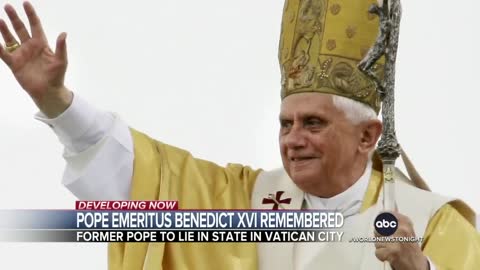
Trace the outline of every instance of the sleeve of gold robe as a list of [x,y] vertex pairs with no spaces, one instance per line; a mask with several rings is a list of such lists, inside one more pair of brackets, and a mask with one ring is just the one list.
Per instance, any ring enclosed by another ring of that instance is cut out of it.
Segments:
[[458,200],[454,202],[444,205],[435,215],[431,220],[425,234],[425,239],[423,245],[424,254],[428,256],[433,262],[438,270],[476,270],[480,269],[480,235],[472,224],[468,221],[469,217],[458,203]]
[[[233,164],[222,167],[211,162],[195,158],[187,151],[156,141],[141,133],[132,129],[131,131],[134,144],[134,169],[132,178],[131,195],[131,200],[178,200],[180,209],[236,209],[249,208],[251,192],[256,178],[261,170],[253,170],[249,167]],[[109,247],[109,270],[142,269],[149,246],[148,243],[111,243]],[[160,265],[163,257],[163,243],[155,243],[155,259]]]

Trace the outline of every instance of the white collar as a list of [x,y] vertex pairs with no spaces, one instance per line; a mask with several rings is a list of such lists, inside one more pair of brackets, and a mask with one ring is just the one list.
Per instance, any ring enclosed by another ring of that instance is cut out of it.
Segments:
[[341,193],[334,196],[330,198],[322,198],[306,193],[305,194],[305,200],[307,209],[330,210],[334,210],[341,211],[345,215],[349,215],[358,213],[361,207],[368,185],[371,174],[372,168],[372,163],[373,162],[369,161],[363,174],[353,185],[346,190]]

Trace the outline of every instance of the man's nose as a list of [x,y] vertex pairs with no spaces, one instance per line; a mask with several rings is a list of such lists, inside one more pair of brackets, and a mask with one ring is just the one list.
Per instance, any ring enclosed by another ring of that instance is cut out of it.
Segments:
[[296,149],[301,148],[306,146],[306,137],[301,127],[295,126],[290,130],[290,131],[284,138],[284,142],[287,147],[291,149]]

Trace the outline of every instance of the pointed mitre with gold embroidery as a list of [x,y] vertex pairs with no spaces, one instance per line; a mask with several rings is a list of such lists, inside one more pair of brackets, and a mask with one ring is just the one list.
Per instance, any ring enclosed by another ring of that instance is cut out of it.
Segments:
[[[362,73],[357,67],[375,41],[379,27],[379,20],[376,15],[369,13],[369,7],[377,1],[374,0],[286,0],[283,14],[279,53],[279,58],[282,74],[282,88],[281,95],[282,99],[294,93],[311,92],[318,92],[338,95],[359,101],[371,107],[378,113],[380,109],[380,99],[378,95],[375,82]],[[383,78],[383,57],[374,68],[377,77]]]
[[[325,93],[343,96],[364,103],[379,113],[381,103],[376,82],[357,68],[375,42],[378,34],[380,25],[378,16],[368,11],[373,4],[377,4],[377,0],[286,0],[283,14],[279,53],[279,58],[282,74],[282,88],[281,95],[282,99],[294,93],[311,92]],[[404,152],[402,150],[401,155],[410,176],[415,185],[425,190],[429,190],[428,186],[418,173]],[[384,57],[381,57],[373,67],[373,71],[378,79],[384,80]]]

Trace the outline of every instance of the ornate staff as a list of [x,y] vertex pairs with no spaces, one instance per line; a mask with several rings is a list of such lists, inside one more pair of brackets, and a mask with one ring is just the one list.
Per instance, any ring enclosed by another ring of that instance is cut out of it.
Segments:
[[[395,201],[394,177],[395,165],[395,160],[400,156],[400,147],[397,141],[395,130],[394,117],[394,98],[395,76],[395,66],[399,37],[399,31],[401,15],[401,7],[400,0],[385,0],[384,4],[378,5],[375,4],[370,7],[369,12],[377,15],[380,20],[380,25],[379,34],[374,45],[370,49],[364,59],[360,62],[358,66],[361,71],[374,80],[382,103],[383,132],[378,145],[378,152],[383,164],[384,194],[383,205],[385,210],[390,211],[395,210],[396,206]],[[383,54],[385,57],[385,72],[383,81],[374,74],[374,65]]]

